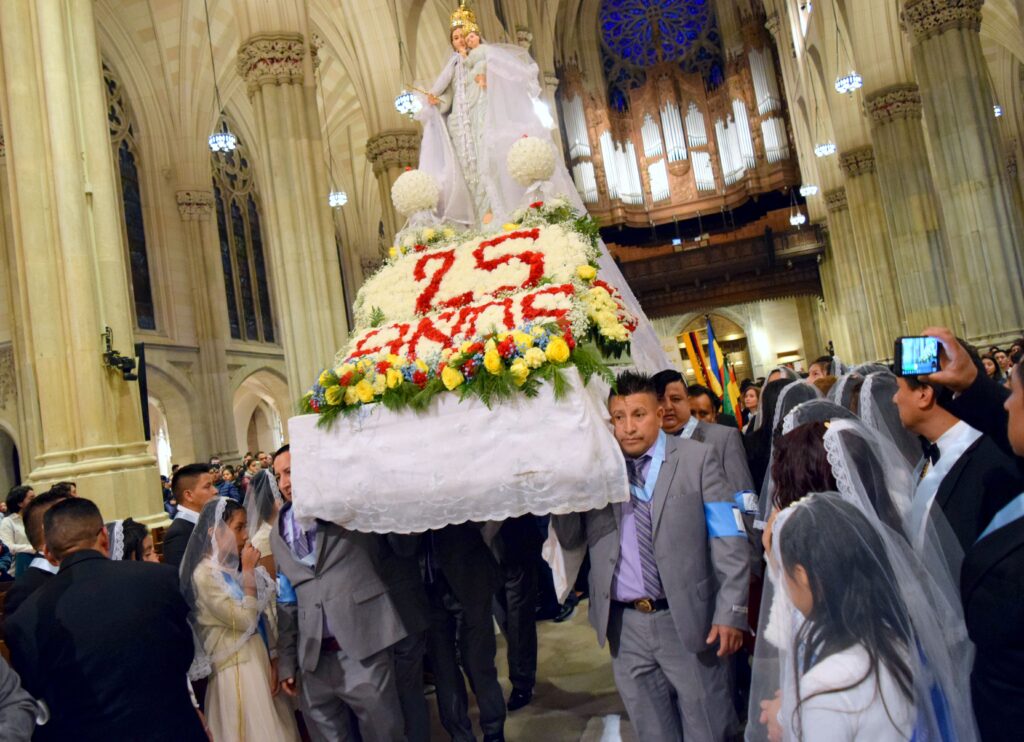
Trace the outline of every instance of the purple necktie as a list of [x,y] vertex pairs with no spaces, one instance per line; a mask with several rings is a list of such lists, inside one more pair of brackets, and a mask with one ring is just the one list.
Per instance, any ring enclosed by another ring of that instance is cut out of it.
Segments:
[[655,556],[653,536],[652,500],[644,501],[637,497],[636,491],[644,489],[647,472],[652,457],[646,454],[636,459],[626,459],[631,489],[631,502],[634,514],[644,588],[650,598],[655,599],[660,598],[663,592]]

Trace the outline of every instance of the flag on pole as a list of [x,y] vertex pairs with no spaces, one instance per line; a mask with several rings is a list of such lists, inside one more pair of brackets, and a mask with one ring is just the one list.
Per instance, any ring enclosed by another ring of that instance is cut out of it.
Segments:
[[717,389],[713,384],[712,388],[722,400],[723,413],[733,415],[739,426],[742,415],[736,414],[740,408],[739,402],[740,396],[738,385],[731,367],[727,367],[724,355],[716,340],[710,318],[706,316],[708,345],[708,355],[710,359],[710,374],[717,383]]
[[712,373],[699,338],[695,332],[684,333],[684,344],[698,384],[712,389],[717,395],[721,396],[721,388],[719,383]]

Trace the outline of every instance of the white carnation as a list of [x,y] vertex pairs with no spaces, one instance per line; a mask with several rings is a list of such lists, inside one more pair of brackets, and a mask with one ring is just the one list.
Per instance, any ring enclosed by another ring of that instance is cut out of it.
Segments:
[[538,181],[545,181],[551,178],[555,165],[555,155],[552,143],[537,137],[523,137],[516,141],[510,149],[507,158],[507,167],[512,178],[521,186],[528,187]]
[[439,188],[432,176],[425,172],[413,169],[405,171],[395,182],[391,191],[393,205],[398,212],[407,217],[413,214],[423,211],[431,211],[436,208],[439,197]]

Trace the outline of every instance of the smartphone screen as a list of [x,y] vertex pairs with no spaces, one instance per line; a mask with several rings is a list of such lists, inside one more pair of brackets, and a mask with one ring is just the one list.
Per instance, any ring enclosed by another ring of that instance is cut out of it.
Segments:
[[934,373],[940,371],[939,356],[939,342],[936,338],[921,336],[902,337],[897,340],[896,349],[897,374],[901,376],[916,376]]

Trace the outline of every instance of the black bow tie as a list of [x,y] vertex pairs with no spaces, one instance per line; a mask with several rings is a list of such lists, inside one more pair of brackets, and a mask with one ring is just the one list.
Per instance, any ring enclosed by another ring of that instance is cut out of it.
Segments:
[[933,466],[937,463],[940,457],[940,449],[935,443],[931,443],[926,441],[922,441],[922,449],[925,455]]

